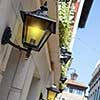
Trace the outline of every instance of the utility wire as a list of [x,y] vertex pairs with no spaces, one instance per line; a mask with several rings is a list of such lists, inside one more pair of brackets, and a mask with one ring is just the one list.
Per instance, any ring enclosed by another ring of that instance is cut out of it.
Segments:
[[[87,52],[85,54],[88,55],[89,58],[91,56],[93,55],[93,53],[98,52],[97,49],[93,47],[90,47],[85,41],[81,40],[81,38],[78,37],[75,37],[75,39],[79,40],[81,44],[85,47],[90,51],[92,52],[92,54],[90,54],[90,52],[89,53]],[[77,59],[75,57],[73,62],[75,62],[75,64],[71,64],[72,67],[73,67],[73,65],[75,65],[75,67],[80,66],[81,61],[80,58],[77,57]],[[75,52],[77,52],[79,54],[82,53],[77,48]],[[93,65],[90,65],[90,66],[93,66]],[[87,51],[87,50],[86,50]],[[84,53],[84,52],[83,52]]]
[[97,48],[91,47],[85,42],[79,38],[77,38],[80,42],[81,40],[82,45],[83,44],[88,48],[92,50],[97,52],[99,50],[95,49]]
[[89,46],[91,45],[88,45],[85,41],[81,40],[82,39],[76,36],[75,39],[79,40],[82,45],[87,48],[87,49],[93,53],[95,52],[99,52],[98,51],[96,48],[92,47]]

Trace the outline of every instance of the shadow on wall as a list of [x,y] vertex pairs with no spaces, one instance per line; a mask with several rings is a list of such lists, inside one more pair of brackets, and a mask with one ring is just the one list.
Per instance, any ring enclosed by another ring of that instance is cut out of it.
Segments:
[[[33,79],[31,83],[30,89],[28,95],[27,100],[39,100],[40,90],[41,92],[40,84],[40,80],[37,78],[33,77]],[[37,97],[38,97],[38,98],[37,99]]]

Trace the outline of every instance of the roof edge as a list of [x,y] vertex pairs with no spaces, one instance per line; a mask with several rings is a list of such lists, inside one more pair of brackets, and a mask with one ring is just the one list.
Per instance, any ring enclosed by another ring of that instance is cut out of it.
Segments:
[[84,28],[89,14],[91,7],[93,3],[93,0],[85,0],[83,6],[81,16],[80,18],[78,27],[80,28]]

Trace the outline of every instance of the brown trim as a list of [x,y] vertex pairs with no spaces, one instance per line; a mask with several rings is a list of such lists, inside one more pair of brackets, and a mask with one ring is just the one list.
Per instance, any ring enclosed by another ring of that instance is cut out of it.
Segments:
[[67,83],[67,87],[71,87],[76,88],[81,90],[85,90],[89,87],[84,87],[76,85],[68,84]]

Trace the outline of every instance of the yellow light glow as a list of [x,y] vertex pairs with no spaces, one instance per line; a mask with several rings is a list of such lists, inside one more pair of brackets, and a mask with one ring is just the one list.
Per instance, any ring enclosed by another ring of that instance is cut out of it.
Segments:
[[43,28],[42,30],[40,26],[28,26],[27,35],[27,41],[28,43],[32,43],[36,45],[38,44],[44,33],[44,32]]
[[51,91],[49,91],[48,96],[48,100],[54,100],[54,99],[56,95],[56,93]]

